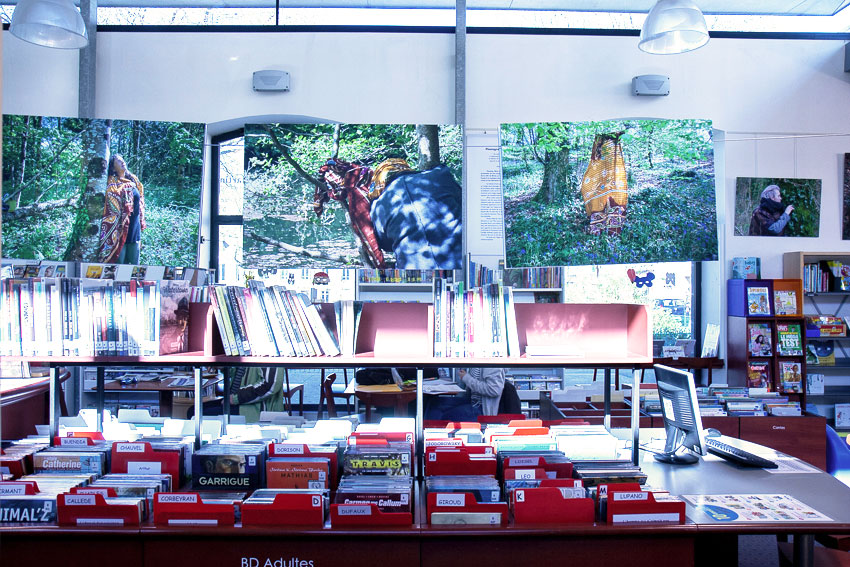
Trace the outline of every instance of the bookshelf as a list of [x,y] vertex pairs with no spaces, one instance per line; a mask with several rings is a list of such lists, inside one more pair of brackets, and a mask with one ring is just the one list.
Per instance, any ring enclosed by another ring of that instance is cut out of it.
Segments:
[[850,266],[850,252],[810,252],[798,251],[785,253],[783,257],[783,277],[799,277],[803,279],[804,299],[803,312],[807,319],[824,316],[843,323],[844,329],[835,328],[823,333],[813,323],[807,326],[806,334],[808,359],[807,374],[812,375],[815,382],[822,384],[823,392],[807,392],[807,402],[816,407],[819,414],[826,416],[830,424],[834,424],[834,404],[850,402],[850,339],[846,330],[847,318],[850,314],[850,281],[843,283],[842,278],[834,276],[828,262],[835,262],[837,266]]
[[727,314],[727,345],[728,363],[727,382],[730,386],[766,388],[799,403],[805,410],[806,397],[806,365],[805,320],[802,315],[802,281],[797,279],[760,280],[750,279],[734,279],[727,282],[728,309]]

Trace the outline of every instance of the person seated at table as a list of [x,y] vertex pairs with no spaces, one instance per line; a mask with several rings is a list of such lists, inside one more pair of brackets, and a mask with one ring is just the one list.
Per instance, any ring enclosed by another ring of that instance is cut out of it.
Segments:
[[466,370],[460,369],[458,373],[460,384],[466,391],[454,396],[428,396],[425,401],[424,416],[425,420],[476,421],[479,415],[495,415],[499,413],[500,402],[505,385],[505,368],[471,368]]

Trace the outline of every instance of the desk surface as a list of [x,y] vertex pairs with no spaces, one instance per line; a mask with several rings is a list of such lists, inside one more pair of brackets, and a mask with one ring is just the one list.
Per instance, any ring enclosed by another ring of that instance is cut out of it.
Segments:
[[[704,456],[698,463],[691,465],[671,465],[658,462],[648,453],[642,451],[640,466],[648,476],[648,484],[668,490],[672,495],[751,494],[787,494],[832,519],[830,523],[802,522],[781,522],[763,523],[741,522],[718,522],[688,503],[687,516],[703,530],[733,531],[737,533],[787,533],[850,532],[850,488],[829,474],[807,465],[813,472],[772,472],[768,469],[740,467],[712,455]],[[803,463],[797,459],[739,439],[723,437],[723,441],[775,461],[791,460],[796,463]],[[645,430],[641,430],[642,440]]]

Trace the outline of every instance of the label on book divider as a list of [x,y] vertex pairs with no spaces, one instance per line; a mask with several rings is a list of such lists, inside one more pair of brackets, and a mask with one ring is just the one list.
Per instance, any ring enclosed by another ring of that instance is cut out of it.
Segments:
[[322,496],[318,495],[313,495],[311,498],[311,503],[313,508],[319,508],[323,507],[323,501]]
[[96,502],[95,494],[63,494],[65,506],[94,506]]
[[146,447],[145,443],[118,443],[115,445],[116,449],[116,452],[123,453],[144,453]]
[[81,437],[61,437],[59,441],[60,446],[88,446],[91,442],[89,438]]
[[123,526],[125,523],[123,519],[119,518],[76,518],[76,525],[108,525]]
[[368,506],[356,505],[339,505],[337,509],[339,516],[372,516],[372,507]]
[[613,492],[612,495],[614,501],[649,501],[649,492]]
[[215,526],[219,525],[217,519],[168,519],[168,525],[192,525]]
[[16,484],[14,485],[0,485],[0,496],[10,496],[25,495],[27,486],[24,484]]
[[288,444],[284,444],[276,443],[272,445],[273,449],[272,455],[305,455],[305,445]]
[[515,479],[520,480],[527,480],[532,479],[532,480],[536,478],[536,473],[534,469],[515,469]]
[[612,523],[642,523],[665,522],[680,522],[680,515],[677,513],[646,513],[642,514],[612,514]]
[[509,466],[513,467],[520,466],[536,466],[540,464],[540,457],[511,457],[509,461]]
[[157,502],[162,503],[198,503],[198,494],[185,494],[175,493],[163,494],[157,494]]
[[436,495],[436,506],[441,506],[460,507],[465,506],[465,494],[452,494],[442,493]]
[[96,488],[93,487],[89,488],[79,488],[75,494],[99,494],[105,498],[109,497],[109,493],[107,488]]
[[128,474],[162,474],[162,462],[129,462],[127,465]]

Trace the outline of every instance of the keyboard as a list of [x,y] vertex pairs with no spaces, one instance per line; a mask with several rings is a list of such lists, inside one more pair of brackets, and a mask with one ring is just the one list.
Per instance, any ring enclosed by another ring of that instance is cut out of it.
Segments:
[[706,439],[706,447],[708,452],[731,462],[744,466],[766,468],[776,468],[779,466],[774,462],[769,460],[712,438]]

